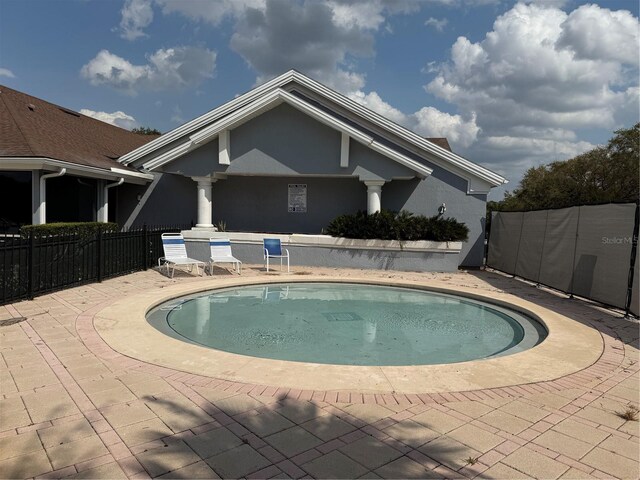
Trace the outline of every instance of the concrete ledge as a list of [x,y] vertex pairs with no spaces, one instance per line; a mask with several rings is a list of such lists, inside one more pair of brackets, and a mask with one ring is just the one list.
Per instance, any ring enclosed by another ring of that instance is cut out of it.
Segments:
[[189,255],[203,261],[208,261],[209,251],[207,241],[211,238],[229,238],[233,244],[234,256],[247,263],[259,263],[263,262],[262,243],[264,238],[280,238],[284,248],[289,249],[292,265],[317,266],[339,268],[366,268],[387,270],[391,269],[403,271],[434,271],[449,272],[456,271],[460,262],[460,252],[462,248],[462,242],[400,241],[350,239],[333,237],[326,235],[274,234],[247,232],[219,232],[199,228],[182,232],[186,242]]
[[[181,371],[236,382],[262,384],[290,388],[331,391],[347,390],[368,393],[433,393],[497,388],[516,385],[550,381],[582,370],[596,362],[603,351],[603,339],[598,331],[542,306],[534,304],[508,293],[461,287],[455,287],[439,281],[422,282],[354,277],[345,278],[325,276],[298,278],[286,275],[275,278],[206,278],[196,283],[177,285],[141,293],[116,301],[96,314],[94,318],[94,326],[105,342],[118,352],[131,358]],[[508,356],[444,365],[391,366],[351,366],[318,364],[265,359],[229,353],[183,342],[162,334],[146,321],[146,313],[156,305],[183,295],[225,287],[287,282],[305,282],[311,281],[399,286],[424,290],[456,294],[508,307],[530,315],[544,323],[549,333],[545,341],[531,349]]]

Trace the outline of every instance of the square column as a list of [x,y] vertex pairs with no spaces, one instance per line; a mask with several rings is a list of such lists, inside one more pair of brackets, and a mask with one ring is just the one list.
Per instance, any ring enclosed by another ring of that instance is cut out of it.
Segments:
[[370,215],[377,212],[381,212],[381,189],[385,182],[383,181],[363,181],[367,187],[367,213]]
[[197,182],[197,221],[196,228],[213,228],[212,219],[212,185],[216,180],[209,177],[192,177],[193,180]]

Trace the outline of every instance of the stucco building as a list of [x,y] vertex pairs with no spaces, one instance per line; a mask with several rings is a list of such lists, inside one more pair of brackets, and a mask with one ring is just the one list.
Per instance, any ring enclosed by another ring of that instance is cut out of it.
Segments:
[[[209,228],[222,221],[230,231],[301,233],[319,234],[337,215],[364,210],[405,210],[429,216],[436,215],[440,206],[446,204],[446,215],[466,223],[470,230],[470,239],[463,247],[460,264],[477,267],[482,263],[486,198],[491,188],[507,182],[503,177],[452,152],[444,139],[426,139],[394,123],[298,72],[290,71],[169,132],[122,152],[114,152],[108,172],[119,186],[102,190],[109,205],[109,216],[123,226],[195,222],[197,228]],[[6,171],[9,164],[2,158],[0,168]],[[5,157],[0,139],[0,156]]]

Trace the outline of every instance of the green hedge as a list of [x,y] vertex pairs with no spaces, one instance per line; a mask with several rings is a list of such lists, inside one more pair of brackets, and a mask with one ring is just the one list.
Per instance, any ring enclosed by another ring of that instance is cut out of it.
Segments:
[[413,214],[404,210],[398,213],[384,210],[370,215],[362,211],[355,214],[349,214],[338,216],[327,226],[326,231],[330,236],[359,239],[374,239],[411,241],[418,240],[441,241],[468,241],[469,228],[465,225],[452,218],[443,218],[439,216],[429,217]]
[[50,223],[39,225],[28,225],[20,227],[20,233],[23,238],[27,238],[32,234],[37,238],[65,235],[78,235],[82,237],[92,236],[100,232],[112,232],[120,230],[119,225],[111,222],[107,223],[103,222],[67,222],[65,223]]

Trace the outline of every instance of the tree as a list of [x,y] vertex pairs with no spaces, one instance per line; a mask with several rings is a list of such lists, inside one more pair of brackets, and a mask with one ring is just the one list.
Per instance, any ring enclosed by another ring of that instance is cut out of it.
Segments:
[[638,200],[640,185],[639,179],[640,169],[640,122],[633,127],[615,131],[615,135],[605,147],[598,147],[566,161],[559,161],[543,166],[530,168],[525,174],[518,187],[512,192],[507,192],[503,200],[492,206],[492,210],[515,211],[567,207],[571,206],[612,202],[634,202]]
[[158,130],[154,128],[147,127],[141,126],[143,127],[137,127],[132,129],[131,132],[142,135],[161,135],[162,133]]

